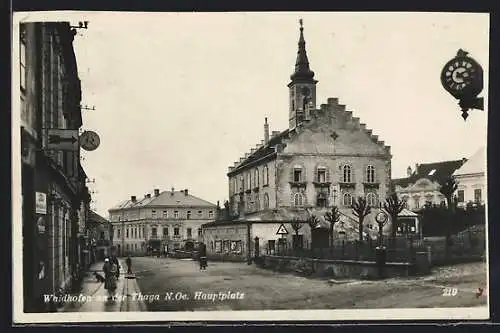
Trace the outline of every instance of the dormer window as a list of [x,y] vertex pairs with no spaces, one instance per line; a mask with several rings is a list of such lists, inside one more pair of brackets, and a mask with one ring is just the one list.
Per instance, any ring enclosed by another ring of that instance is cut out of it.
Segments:
[[435,174],[436,170],[437,169],[432,169],[429,173],[428,175],[431,176]]

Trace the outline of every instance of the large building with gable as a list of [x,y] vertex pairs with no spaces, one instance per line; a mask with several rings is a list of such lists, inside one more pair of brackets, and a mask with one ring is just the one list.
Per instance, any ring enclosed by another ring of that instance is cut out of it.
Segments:
[[191,249],[201,240],[202,230],[201,225],[214,220],[217,206],[209,202],[190,194],[187,189],[177,191],[173,188],[169,191],[162,191],[155,189],[153,194],[147,194],[142,198],[132,196],[128,199],[121,202],[109,210],[109,216],[113,229],[113,244],[120,255],[134,254],[161,253],[182,248]]
[[[358,222],[350,207],[353,200],[359,196],[365,197],[372,207],[379,207],[379,202],[385,199],[390,190],[391,160],[390,148],[336,98],[328,98],[326,104],[317,105],[315,73],[310,69],[303,29],[301,22],[295,70],[288,85],[289,95],[289,127],[281,131],[270,131],[266,117],[264,124],[264,140],[230,167],[227,174],[229,183],[229,221],[214,222],[204,226],[204,234],[208,252],[215,254],[225,252],[246,253],[253,250],[252,239],[259,237],[261,251],[273,251],[280,239],[290,239],[294,233],[290,224],[294,219],[304,223],[299,232],[306,243],[310,237],[310,228],[305,223],[310,213],[321,216],[334,205],[338,206],[342,214],[340,223],[336,225],[336,231],[344,231],[347,238],[357,239]],[[373,219],[377,208],[365,220],[367,234],[376,235],[376,224]],[[282,223],[285,227],[287,234],[276,234]],[[327,227],[323,219],[319,227]],[[388,223],[386,233],[390,227]]]

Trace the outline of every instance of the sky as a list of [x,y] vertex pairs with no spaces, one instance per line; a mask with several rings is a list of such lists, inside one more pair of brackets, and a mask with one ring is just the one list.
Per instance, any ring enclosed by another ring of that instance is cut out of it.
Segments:
[[295,63],[299,33],[298,19],[302,17],[310,67],[317,74],[317,107],[331,97],[336,97],[392,149],[392,178],[403,177],[410,164],[468,158],[486,142],[487,113],[473,110],[465,123],[456,101],[440,84],[440,70],[462,47],[482,65],[485,73],[485,88],[481,96],[487,97],[489,32],[489,14],[429,13],[299,13],[126,13],[84,12],[71,16],[71,23],[88,20],[88,30],[80,30],[74,42],[79,74],[82,84],[82,104],[96,107],[93,111],[83,110],[83,129],[99,133],[101,144],[97,150],[83,153],[85,159],[82,163],[89,177],[96,180],[90,186],[94,191],[94,209],[105,217],[108,209],[133,195],[140,197],[154,190],[187,189],[192,194],[214,203],[228,200],[227,168],[262,140],[264,120],[267,116],[271,131],[282,131],[288,127],[288,85]]

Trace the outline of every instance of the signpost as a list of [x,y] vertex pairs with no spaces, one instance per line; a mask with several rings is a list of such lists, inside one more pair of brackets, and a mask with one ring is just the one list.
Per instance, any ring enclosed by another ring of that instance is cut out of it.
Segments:
[[281,239],[278,240],[279,248],[283,247],[283,251],[286,247],[286,238],[285,238],[288,233],[288,232],[284,224],[281,224],[278,229],[276,233],[277,235],[281,235]]
[[52,150],[77,151],[79,150],[79,137],[78,130],[70,129],[48,129],[48,136],[47,149]]

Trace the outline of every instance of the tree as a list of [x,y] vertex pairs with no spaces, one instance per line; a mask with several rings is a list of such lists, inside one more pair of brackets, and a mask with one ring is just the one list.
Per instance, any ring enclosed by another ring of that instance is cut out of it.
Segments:
[[458,201],[454,194],[458,187],[458,182],[453,175],[440,182],[440,186],[439,191],[444,195],[446,199],[447,209],[447,215],[445,219],[446,227],[446,250],[450,244],[451,238],[451,221],[453,216],[455,212]]
[[307,220],[307,222],[311,229],[311,234],[312,232],[312,230],[317,226],[320,221],[318,217],[317,216],[313,214],[308,210],[309,216]]
[[358,218],[359,228],[359,241],[363,243],[363,222],[365,217],[371,213],[371,209],[367,202],[365,198],[360,196],[356,200],[355,199],[351,205],[352,211],[354,215]]
[[329,228],[330,240],[330,246],[333,246],[333,235],[334,225],[338,222],[340,221],[340,217],[341,217],[339,210],[337,206],[333,206],[330,211],[326,212],[325,216],[325,220],[326,220],[331,223],[330,224]]
[[385,210],[386,210],[391,218],[391,239],[394,245],[395,242],[397,227],[398,216],[405,207],[407,201],[398,198],[397,194],[394,192],[388,196],[383,205]]

